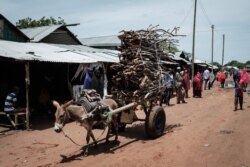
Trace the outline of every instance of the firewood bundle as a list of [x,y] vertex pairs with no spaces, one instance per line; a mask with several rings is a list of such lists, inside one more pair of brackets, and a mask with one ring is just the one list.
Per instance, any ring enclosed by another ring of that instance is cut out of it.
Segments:
[[156,99],[160,97],[162,93],[164,88],[160,84],[162,73],[163,68],[160,60],[169,60],[167,53],[164,53],[161,47],[161,43],[164,42],[171,43],[175,42],[170,38],[174,36],[174,31],[176,31],[176,27],[173,31],[166,31],[162,29],[157,29],[157,27],[150,27],[146,30],[130,31],[122,31],[122,33],[119,37],[123,43],[119,49],[121,52],[120,57],[120,63],[112,65],[111,68],[115,70],[117,74],[113,76],[112,81],[113,81],[112,92],[113,96],[117,99],[126,102],[137,100],[145,99]]

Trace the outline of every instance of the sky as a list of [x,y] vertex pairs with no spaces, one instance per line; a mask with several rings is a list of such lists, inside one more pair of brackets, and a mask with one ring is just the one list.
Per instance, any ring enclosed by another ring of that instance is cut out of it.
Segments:
[[[178,49],[187,52],[192,53],[193,39],[194,7],[194,0],[0,0],[0,13],[5,16],[8,20],[14,24],[20,19],[29,17],[33,19],[39,19],[45,17],[63,18],[67,24],[76,23],[80,23],[80,25],[68,28],[79,38],[95,37],[99,36],[118,35],[123,30],[133,30],[146,29],[151,25],[160,25],[157,27],[167,30],[176,27],[180,27],[177,34],[186,36],[177,37],[178,41]],[[250,60],[250,0],[197,0],[197,5],[195,43],[195,51],[194,53],[195,59],[199,59],[209,63],[212,59],[212,32],[211,25],[214,24],[214,42],[213,61],[222,64],[223,34],[225,35],[224,48],[224,64],[234,60],[245,63]]]

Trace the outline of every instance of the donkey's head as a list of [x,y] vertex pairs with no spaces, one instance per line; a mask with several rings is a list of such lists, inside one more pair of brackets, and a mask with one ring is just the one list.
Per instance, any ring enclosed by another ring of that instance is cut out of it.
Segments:
[[61,105],[56,101],[51,102],[53,103],[53,104],[56,108],[55,117],[55,121],[54,130],[59,133],[67,122],[68,122],[70,117],[69,118],[69,114],[66,109],[71,103],[72,105],[73,100],[72,100],[68,102],[62,105]]

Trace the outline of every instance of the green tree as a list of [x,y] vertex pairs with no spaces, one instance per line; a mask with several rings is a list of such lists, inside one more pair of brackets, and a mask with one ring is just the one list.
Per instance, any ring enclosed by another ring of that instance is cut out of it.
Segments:
[[233,60],[224,65],[227,66],[235,66],[241,69],[242,68],[246,65],[245,64],[240,62],[236,60]]
[[250,65],[250,61],[246,61],[245,64],[246,65]]
[[223,66],[221,64],[217,62],[213,62],[212,65],[219,67]]
[[33,19],[29,17],[22,19],[18,20],[18,22],[16,22],[16,26],[20,28],[30,28],[44,26],[53,25],[66,24],[64,20],[60,17],[57,18],[59,19],[56,19],[52,17],[46,18],[45,16],[40,19],[38,20]]
[[173,43],[168,43],[165,41],[164,41],[160,43],[160,48],[164,51],[168,51],[166,52],[172,53],[179,52],[179,50],[175,44]]

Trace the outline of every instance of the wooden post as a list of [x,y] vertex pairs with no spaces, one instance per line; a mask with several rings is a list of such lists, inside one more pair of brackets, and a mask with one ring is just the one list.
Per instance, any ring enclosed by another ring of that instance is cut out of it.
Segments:
[[29,62],[26,62],[25,65],[25,75],[26,91],[26,122],[27,120],[26,124],[26,128],[28,131],[30,127],[29,124],[30,126],[29,119],[30,112],[29,109],[29,93],[30,77]]
[[196,22],[196,14],[197,0],[195,0],[194,13],[193,29],[193,35],[192,50],[192,81],[193,83],[194,73],[194,65],[195,59],[194,61],[195,57],[195,36]]
[[72,98],[74,98],[73,95],[73,87],[69,80],[69,70],[70,66],[69,68],[70,64],[68,62],[67,67],[67,75],[66,73],[67,81],[68,90],[70,94],[71,99]]
[[222,66],[224,66],[224,54],[225,40],[225,34],[223,34],[223,42],[222,55]]
[[112,110],[111,108],[110,111],[111,115],[113,115],[121,112],[129,109],[137,106],[139,104],[135,102],[132,102],[128,104],[119,108]]
[[213,69],[213,59],[214,45],[214,25],[211,26],[212,30],[212,46],[211,50],[212,48],[211,55],[211,59],[212,71]]
[[103,92],[104,90],[103,95],[103,100],[107,94],[108,96],[108,90],[107,92],[108,88],[108,84],[107,73],[107,68],[106,70],[107,65],[106,68],[103,62],[102,64],[104,73],[103,76],[104,74],[104,87]]

